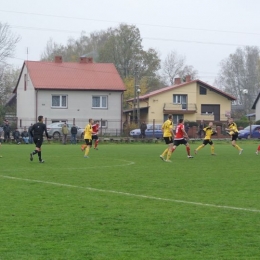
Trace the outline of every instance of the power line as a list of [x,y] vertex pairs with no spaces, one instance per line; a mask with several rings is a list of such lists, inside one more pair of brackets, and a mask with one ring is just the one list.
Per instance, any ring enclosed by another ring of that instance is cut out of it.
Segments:
[[[181,27],[168,25],[166,25],[148,24],[142,23],[130,23],[132,24],[154,27],[167,28],[185,30],[189,30],[204,31],[213,32],[224,33],[241,34],[252,35],[256,35],[260,36],[260,33],[256,33],[237,31],[215,30],[211,29],[197,28]],[[28,15],[32,15],[49,17],[60,18],[71,19],[80,20],[95,21],[100,22],[119,23],[125,23],[127,22],[117,21],[108,20],[94,19],[78,17],[66,16],[56,15],[46,14],[36,13],[26,12],[16,11],[4,10],[0,10],[0,12],[12,13]]]
[[[142,39],[158,41],[165,41],[176,42],[189,43],[204,44],[209,45],[213,45],[232,46],[239,46],[244,47],[248,46],[248,45],[232,43],[211,42],[207,42],[191,40],[172,39],[162,38],[144,37],[142,37]],[[10,25],[11,27],[16,28],[26,29],[30,30],[47,31],[59,32],[66,33],[80,33],[78,34],[82,33],[78,31],[74,31],[55,29],[46,28],[30,27],[14,25]]]

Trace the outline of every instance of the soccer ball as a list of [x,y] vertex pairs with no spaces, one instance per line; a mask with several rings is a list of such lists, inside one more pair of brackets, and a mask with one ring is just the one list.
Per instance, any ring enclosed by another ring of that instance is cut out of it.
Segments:
[[248,94],[248,89],[243,89],[242,92],[244,94]]

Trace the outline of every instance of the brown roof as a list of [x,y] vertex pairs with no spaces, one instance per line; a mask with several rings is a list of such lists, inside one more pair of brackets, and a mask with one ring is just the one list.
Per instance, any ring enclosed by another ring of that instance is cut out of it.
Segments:
[[[23,68],[26,66],[28,70],[28,73],[32,81],[33,85],[35,89],[45,89],[43,90],[51,89],[74,90],[98,90],[121,91],[125,91],[126,89],[122,80],[115,67],[113,63],[79,63],[67,62],[57,63],[53,62],[31,61],[25,61]],[[14,91],[15,93],[18,83]]]
[[[236,98],[224,92],[219,89],[212,86],[200,80],[192,80],[194,81],[185,82],[180,84],[167,87],[156,90],[141,96],[139,96],[139,99],[142,100],[148,99],[148,98],[167,91],[177,89],[195,82],[198,84],[202,85],[202,86],[207,88],[221,95],[226,97],[231,100],[236,100]],[[133,98],[128,100],[126,101],[132,101],[135,99]]]

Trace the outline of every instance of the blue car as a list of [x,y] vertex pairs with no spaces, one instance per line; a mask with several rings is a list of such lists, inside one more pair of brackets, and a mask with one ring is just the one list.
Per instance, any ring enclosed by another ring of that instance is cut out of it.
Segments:
[[248,126],[242,130],[239,131],[238,138],[239,139],[246,138],[244,139],[253,138],[258,138],[259,140],[260,136],[260,125],[251,125],[251,135],[250,132],[250,126]]
[[[146,138],[155,138],[159,139],[163,137],[163,133],[161,129],[162,124],[158,124],[152,125],[154,124],[148,124],[145,132]],[[130,136],[134,138],[136,138],[140,137],[141,134],[141,130],[139,129],[135,129],[131,131],[130,132]]]

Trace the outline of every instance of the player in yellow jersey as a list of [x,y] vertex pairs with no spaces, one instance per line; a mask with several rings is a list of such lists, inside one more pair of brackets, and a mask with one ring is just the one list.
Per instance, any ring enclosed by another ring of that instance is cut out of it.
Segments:
[[210,144],[211,151],[211,155],[217,155],[214,152],[214,145],[212,139],[211,141],[211,136],[217,133],[212,129],[213,123],[211,122],[209,122],[209,125],[207,127],[203,128],[204,134],[205,132],[205,135],[202,145],[201,145],[195,149],[195,153],[196,155],[198,151],[208,144]]
[[[163,135],[165,142],[168,146],[168,148],[164,150],[164,151],[160,156],[161,159],[166,162],[171,162],[170,159],[172,153],[173,141],[174,137],[173,128],[173,123],[172,121],[173,117],[170,113],[170,115],[168,115],[168,120],[165,121],[162,126]],[[165,161],[165,157],[167,155],[166,159]]]
[[88,125],[86,125],[84,132],[84,139],[86,144],[81,146],[81,150],[83,151],[85,150],[84,158],[85,156],[85,158],[89,158],[88,154],[89,154],[90,147],[92,146],[92,129],[93,119],[89,119],[89,121]]
[[239,147],[236,143],[236,141],[238,137],[238,131],[236,123],[233,120],[233,118],[229,118],[229,121],[228,128],[224,129],[228,131],[230,136],[231,136],[232,144],[232,146],[236,148],[239,152],[239,155],[241,155],[243,151],[243,149]]

